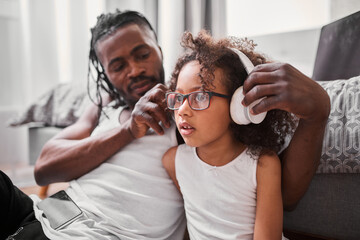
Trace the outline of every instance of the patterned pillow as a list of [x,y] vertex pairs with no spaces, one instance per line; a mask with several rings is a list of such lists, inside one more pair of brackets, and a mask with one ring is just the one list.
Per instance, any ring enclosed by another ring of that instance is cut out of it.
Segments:
[[30,124],[38,126],[48,126],[65,127],[70,125],[76,121],[90,102],[86,89],[83,85],[70,83],[60,84],[46,93],[30,106],[22,113],[9,120],[8,123],[11,126],[19,126],[25,124]]
[[346,80],[340,80],[321,82],[323,81],[317,81],[327,92],[330,98],[331,104],[331,113],[330,113],[324,137],[322,153],[317,173],[360,173],[360,91],[360,76],[359,76]]

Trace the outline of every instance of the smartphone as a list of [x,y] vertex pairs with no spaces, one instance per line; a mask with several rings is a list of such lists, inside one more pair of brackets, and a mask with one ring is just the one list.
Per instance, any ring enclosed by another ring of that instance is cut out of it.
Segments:
[[82,211],[76,204],[67,194],[63,189],[38,203],[38,208],[42,210],[44,214],[43,214],[49,221],[51,227],[56,230],[60,229],[66,226],[74,221],[82,215]]

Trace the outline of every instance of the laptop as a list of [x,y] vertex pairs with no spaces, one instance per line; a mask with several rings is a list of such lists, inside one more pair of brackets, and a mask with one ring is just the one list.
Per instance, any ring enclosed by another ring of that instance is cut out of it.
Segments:
[[352,77],[360,75],[360,11],[357,12],[322,27],[315,62],[312,79],[321,81],[341,79],[348,79]]

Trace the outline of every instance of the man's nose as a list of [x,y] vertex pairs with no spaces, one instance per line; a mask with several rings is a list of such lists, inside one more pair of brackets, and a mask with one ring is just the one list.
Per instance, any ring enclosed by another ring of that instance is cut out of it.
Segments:
[[129,66],[130,68],[128,73],[128,77],[136,77],[141,75],[145,73],[146,70],[144,66],[140,65],[142,64],[134,61],[130,63],[129,62]]

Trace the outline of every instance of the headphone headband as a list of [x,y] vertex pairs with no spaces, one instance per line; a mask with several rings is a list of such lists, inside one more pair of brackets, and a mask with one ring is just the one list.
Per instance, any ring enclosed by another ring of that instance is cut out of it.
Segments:
[[254,68],[254,65],[253,64],[250,60],[244,53],[239,50],[235,48],[228,48],[238,55],[240,60],[244,67],[248,75]]

